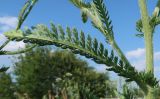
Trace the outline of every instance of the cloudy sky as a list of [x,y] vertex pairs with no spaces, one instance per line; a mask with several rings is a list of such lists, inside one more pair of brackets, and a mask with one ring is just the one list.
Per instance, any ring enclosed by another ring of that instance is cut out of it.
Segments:
[[[135,22],[140,18],[140,14],[138,4],[138,0],[104,0],[108,10],[111,18],[113,22],[114,30],[115,34],[115,38],[119,45],[130,61],[139,71],[144,70],[145,66],[145,55],[144,40],[141,38],[137,38],[134,34],[138,33],[135,28]],[[65,27],[67,26],[79,28],[77,29],[82,30],[94,37],[96,37],[102,42],[105,44],[105,40],[102,34],[94,28],[91,26],[90,22],[89,22],[85,24],[82,23],[79,10],[72,5],[69,1],[70,0],[39,0],[39,1],[23,25],[23,27],[26,26],[30,27],[31,26],[42,23],[48,25],[52,21],[56,24],[60,24]],[[11,29],[14,29],[17,23],[17,17],[20,10],[23,5],[27,0],[1,0],[0,7],[0,44],[4,44],[3,43],[6,39],[3,33]],[[158,78],[160,78],[160,46],[158,43],[160,39],[160,35],[159,32],[160,28],[158,27],[155,34],[154,39],[154,51],[155,69],[155,73]],[[16,42],[11,42],[3,49],[5,50],[9,50],[13,51],[25,47],[25,44],[22,42],[14,43]],[[0,65],[11,65],[11,60],[12,59],[8,58],[13,56],[0,56]],[[148,0],[148,9],[150,14],[152,14],[152,12],[156,3],[156,0]],[[104,71],[104,65],[99,65],[89,60],[88,60],[92,66],[93,65],[98,71]],[[106,47],[110,48],[110,46],[106,44]]]

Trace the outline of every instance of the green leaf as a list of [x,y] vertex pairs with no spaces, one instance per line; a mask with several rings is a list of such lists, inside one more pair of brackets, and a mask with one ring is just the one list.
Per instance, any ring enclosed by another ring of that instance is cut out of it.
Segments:
[[53,34],[54,38],[58,39],[58,32],[56,27],[52,22],[50,23],[51,27],[51,33]]
[[90,35],[88,35],[87,40],[87,46],[86,44],[87,49],[91,51],[92,45],[92,37],[91,39]]
[[86,23],[88,19],[88,17],[86,13],[87,12],[82,11],[81,14],[82,19],[83,23]]
[[103,0],[93,0],[94,5],[95,3],[96,9],[100,17],[102,22],[105,24],[105,28],[108,33],[113,36],[113,27],[111,23],[113,22],[110,20],[110,19],[108,11],[107,11],[104,3]]
[[79,44],[79,41],[78,32],[76,28],[73,28],[73,32],[74,38],[73,36],[73,41],[75,44]]
[[96,38],[93,40],[93,49],[92,47],[93,53],[94,51],[96,55],[97,54],[98,48],[98,42]]
[[[129,66],[131,65],[126,64],[120,59],[114,55],[114,51],[112,50],[110,55],[108,54],[108,50],[105,48],[104,47],[102,43],[99,43],[97,39],[94,39],[92,42],[92,39],[90,35],[89,34],[86,40],[85,39],[85,33],[81,32],[83,31],[79,32],[82,34],[78,35],[79,33],[75,27],[71,32],[69,26],[66,31],[68,31],[67,33],[60,31],[56,31],[58,32],[62,32],[62,34],[60,34],[64,36],[64,39],[59,38],[55,38],[53,34],[53,31],[50,31],[45,25],[39,24],[31,30],[30,29],[31,33],[26,34],[21,31],[18,32],[21,32],[17,34],[17,32],[9,32],[5,33],[8,38],[11,39],[19,40],[23,40],[28,43],[35,43],[41,45],[41,46],[46,45],[54,45],[58,47],[60,47],[64,49],[69,49],[76,54],[79,54],[84,56],[93,60],[99,64],[104,64],[109,67],[111,68],[107,69],[116,73],[121,76],[125,77],[126,78],[131,80],[129,81],[134,81],[144,90],[146,90],[147,86],[146,85],[152,86],[152,87],[156,86],[156,85],[158,81],[153,77],[155,76],[146,73],[138,72],[134,69],[136,68]],[[56,26],[53,25],[54,29],[52,30],[57,30]],[[69,41],[68,38],[72,39]],[[71,38],[71,34],[73,34],[72,36]],[[68,37],[66,36],[64,35],[68,35]],[[73,41],[74,42],[69,42],[71,41]],[[145,85],[142,84],[146,83],[145,84]]]
[[98,53],[100,56],[103,56],[104,52],[104,46],[101,42],[99,48]]
[[58,25],[58,26],[60,33],[60,37],[63,41],[65,38],[65,34],[63,29],[62,26]]
[[72,35],[71,30],[68,26],[66,29],[67,35],[67,41],[72,42]]
[[81,31],[80,40],[80,44],[85,50],[85,36],[83,31]]

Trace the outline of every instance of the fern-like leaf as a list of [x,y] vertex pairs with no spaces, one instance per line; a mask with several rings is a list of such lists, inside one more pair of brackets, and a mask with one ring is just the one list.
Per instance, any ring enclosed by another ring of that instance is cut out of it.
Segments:
[[[155,31],[156,26],[160,24],[160,18],[158,17],[151,17],[150,20],[150,25],[152,29],[152,36],[154,33],[154,29]],[[136,29],[139,33],[136,34],[137,37],[144,37],[143,29],[142,20],[141,19],[137,21],[136,24]]]
[[101,21],[105,24],[105,28],[108,33],[113,36],[113,30],[112,21],[110,20],[109,13],[106,8],[104,3],[103,0],[93,0],[93,4],[94,3],[98,13],[101,19]]
[[[31,43],[35,43],[41,45],[54,45],[58,47],[60,47],[64,49],[70,49],[73,53],[81,55],[91,59],[99,64],[104,64],[109,67],[107,70],[112,71],[116,73],[120,76],[122,76],[129,80],[126,81],[135,81],[143,90],[147,90],[147,85],[154,87],[155,86],[159,83],[158,82],[154,77],[153,75],[144,73],[145,72],[137,72],[135,68],[130,66],[131,65],[125,64],[120,58],[119,60],[117,56],[115,56],[114,51],[111,51],[111,53],[109,56],[108,51],[106,48],[105,49],[103,44],[98,42],[97,39],[92,39],[90,35],[89,34],[86,40],[84,34],[82,30],[80,36],[77,34],[79,34],[76,28],[72,29],[72,32],[71,30],[68,26],[66,30],[67,32],[68,33],[63,32],[65,31],[62,27],[61,29],[60,27],[61,31],[54,31],[57,30],[58,30],[57,27],[52,24],[50,25],[54,26],[54,30],[53,27],[52,26],[51,30],[49,29],[44,25],[40,24],[31,30],[30,29],[31,33],[26,33],[20,30],[19,31],[20,34],[16,34],[16,32],[8,32],[4,34],[10,39],[18,40],[23,40],[24,42]],[[57,35],[57,34],[61,34],[62,35]]]

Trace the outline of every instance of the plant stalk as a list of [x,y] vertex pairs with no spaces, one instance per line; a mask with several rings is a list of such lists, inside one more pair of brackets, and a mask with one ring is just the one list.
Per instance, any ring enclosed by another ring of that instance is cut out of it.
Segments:
[[147,10],[146,1],[147,0],[139,0],[139,4],[141,12],[142,23],[143,25],[144,37],[145,41],[146,53],[146,72],[149,72],[154,73],[154,69],[153,67],[154,63],[153,62],[153,40],[152,29],[149,23],[150,21]]
[[[150,21],[149,15],[148,14],[146,0],[139,0],[139,4],[141,15],[142,22],[143,26],[144,37],[146,50],[146,70],[147,74],[149,72],[153,74],[154,74],[154,70],[153,55],[153,37],[152,28],[149,23]],[[154,99],[153,87],[152,89],[149,85],[148,90],[148,92],[145,97],[147,99]]]
[[[128,60],[120,48],[117,44],[113,37],[108,33],[104,30],[102,21],[100,19],[96,11],[94,11],[94,13],[89,10],[90,9],[85,8],[81,8],[81,11],[87,13],[87,16],[91,18],[92,22],[96,25],[97,28],[98,26],[99,31],[103,33],[103,35],[108,37],[109,38],[109,42],[112,47],[117,53],[119,57],[120,57],[122,61],[131,66],[130,62]],[[94,7],[94,5],[91,6]]]
[[125,62],[127,62],[125,63],[131,66],[130,62],[128,60],[123,53],[113,38],[112,40],[111,38],[110,43],[112,47],[117,53],[118,55],[121,59],[122,60]]

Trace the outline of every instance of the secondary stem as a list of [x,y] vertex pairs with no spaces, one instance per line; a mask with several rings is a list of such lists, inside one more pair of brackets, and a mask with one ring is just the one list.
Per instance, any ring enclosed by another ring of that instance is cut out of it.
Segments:
[[129,65],[131,66],[130,62],[128,60],[121,50],[113,38],[110,42],[110,43],[112,47],[117,53],[120,58]]
[[103,27],[103,24],[98,15],[95,10],[95,13],[92,12],[86,8],[85,8],[80,9],[84,12],[86,12],[88,17],[90,17],[92,21],[96,26],[97,27],[99,28],[100,32],[102,32],[104,36],[105,35],[108,39],[109,37],[109,42],[114,50],[116,51],[118,55],[122,60],[122,61],[131,66],[130,62],[128,60],[120,48],[117,44],[113,37],[109,34],[107,33],[106,32]]

